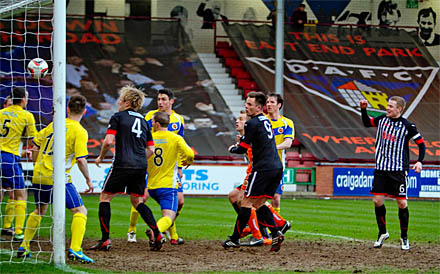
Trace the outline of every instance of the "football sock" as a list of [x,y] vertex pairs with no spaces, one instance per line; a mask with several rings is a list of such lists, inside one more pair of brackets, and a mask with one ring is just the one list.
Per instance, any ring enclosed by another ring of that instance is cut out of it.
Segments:
[[174,223],[170,226],[168,230],[169,230],[171,239],[176,240],[178,240],[178,236],[179,237],[177,233],[176,225],[176,221],[174,221]]
[[170,217],[166,216],[165,216],[161,218],[157,221],[157,226],[160,232],[164,232],[169,229],[173,222],[172,221]]
[[254,208],[251,209],[251,214],[249,219],[248,224],[251,230],[253,237],[257,239],[261,239],[262,237],[262,235],[259,228],[256,212]]
[[72,250],[76,252],[81,250],[82,243],[86,229],[87,216],[81,213],[77,213],[73,215],[73,217],[71,225],[71,231],[72,237],[70,247]]
[[180,206],[179,204],[178,209],[176,213],[176,218],[180,215],[184,206],[184,204],[181,205]]
[[399,217],[401,232],[401,238],[407,238],[407,234],[409,221],[409,211],[407,206],[406,208],[402,209],[400,207],[398,213]]
[[[268,238],[270,237],[269,234],[267,227],[263,226],[259,221],[258,223],[260,232],[264,238]],[[258,221],[258,218],[257,219]]]
[[15,203],[15,234],[18,235],[22,234],[23,232],[23,228],[25,223],[26,215],[26,206],[27,202],[24,200],[16,200]]
[[5,212],[3,228],[6,229],[7,229],[12,227],[12,223],[15,217],[15,203],[16,201],[12,199],[9,199],[5,208]]
[[238,206],[237,202],[233,202],[235,203],[232,203],[232,205],[237,214],[239,213],[240,209],[239,204]]
[[139,216],[139,214],[136,209],[132,205],[130,213],[129,225],[128,232],[132,232],[136,233],[136,226]]
[[144,221],[153,231],[155,236],[157,237],[160,232],[159,232],[155,219],[151,210],[148,206],[143,203],[141,203],[136,207],[136,211],[137,210]]
[[111,212],[110,203],[108,202],[100,202],[99,207],[99,218],[102,235],[101,241],[105,241],[110,238],[109,237],[110,222]]
[[384,203],[383,205],[379,207],[375,207],[375,212],[377,224],[379,229],[379,233],[382,234],[386,233],[387,229],[386,228],[386,209]]
[[30,250],[30,242],[33,238],[40,224],[42,217],[34,212],[32,212],[29,216],[27,221],[27,225],[24,232],[24,237],[22,243],[19,245],[27,250]]
[[256,212],[258,221],[262,223],[262,224],[270,229],[273,236],[275,236],[277,235],[279,230],[274,220],[272,212],[266,205],[262,205]]
[[251,214],[252,209],[250,208],[245,207],[241,207],[240,211],[237,217],[236,222],[234,229],[233,235],[231,236],[231,240],[237,243],[243,230],[246,226],[249,221]]
[[273,215],[274,220],[276,224],[278,227],[282,227],[285,223],[286,222],[284,218],[279,214],[280,210],[280,208],[279,207],[277,212],[276,208],[273,208],[269,203],[266,203],[266,205],[271,211]]

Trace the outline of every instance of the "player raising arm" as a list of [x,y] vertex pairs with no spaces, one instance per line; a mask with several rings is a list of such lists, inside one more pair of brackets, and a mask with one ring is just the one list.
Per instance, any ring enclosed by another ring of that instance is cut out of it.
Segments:
[[409,214],[407,200],[407,179],[409,168],[409,140],[413,139],[418,146],[419,152],[418,159],[414,166],[414,170],[419,173],[422,169],[422,163],[425,153],[425,147],[423,139],[421,135],[414,124],[401,116],[406,104],[405,100],[402,97],[394,96],[389,99],[386,111],[386,114],[373,118],[369,117],[366,109],[368,105],[368,100],[361,100],[360,103],[363,125],[367,127],[377,127],[375,160],[376,162],[373,185],[370,193],[374,195],[373,200],[375,207],[375,214],[379,230],[378,237],[374,245],[375,248],[380,248],[385,240],[389,238],[389,234],[386,228],[386,210],[384,202],[385,195],[396,199],[398,208],[401,232],[401,250],[409,250],[410,247],[407,235],[409,219]]
[[[73,216],[71,227],[72,238],[70,247],[68,251],[68,257],[73,260],[78,260],[85,263],[94,263],[94,261],[83,253],[81,247],[86,228],[87,216],[87,211],[80,196],[70,178],[70,171],[76,162],[88,185],[86,192],[93,192],[93,187],[89,175],[86,157],[88,156],[87,144],[88,138],[87,132],[79,123],[82,117],[85,112],[86,100],[82,95],[73,96],[69,99],[67,111],[68,115],[65,122],[66,126],[66,154],[65,158],[66,178],[66,207],[72,212]],[[53,187],[53,123],[50,123],[48,126],[39,132],[33,141],[38,150],[33,150],[33,157],[35,164],[32,181],[34,190],[34,196],[36,208],[29,216],[24,234],[24,238],[17,252],[17,257],[31,257],[30,248],[30,244],[40,224],[42,217],[46,213],[49,203],[52,203]]]
[[194,159],[194,152],[186,143],[182,137],[178,135],[168,131],[168,125],[170,121],[169,115],[163,112],[155,112],[152,118],[153,131],[152,135],[155,143],[155,148],[154,155],[148,161],[148,190],[149,196],[155,200],[161,207],[163,217],[158,220],[157,225],[160,232],[164,232],[171,227],[175,219],[178,206],[177,190],[178,184],[176,180],[178,162],[182,162],[188,165],[193,163]]
[[143,203],[143,198],[145,187],[145,181],[147,169],[147,159],[154,153],[154,144],[151,133],[143,116],[137,112],[142,106],[144,99],[144,95],[142,91],[130,86],[126,86],[121,89],[121,94],[118,100],[119,111],[111,117],[108,128],[100,154],[95,163],[99,165],[115,140],[115,155],[111,170],[108,174],[105,180],[103,190],[100,195],[99,214],[99,219],[102,235],[101,240],[95,245],[90,248],[94,250],[109,250],[111,246],[110,236],[110,219],[111,215],[110,202],[117,193],[126,193],[130,195],[131,202],[147,225],[154,231],[154,245],[150,248],[153,250],[160,250],[165,239],[160,233],[157,227],[156,222],[150,208]]

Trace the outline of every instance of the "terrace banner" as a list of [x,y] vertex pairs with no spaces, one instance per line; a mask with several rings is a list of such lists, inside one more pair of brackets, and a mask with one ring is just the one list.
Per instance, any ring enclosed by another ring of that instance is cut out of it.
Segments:
[[[110,118],[118,109],[117,100],[120,88],[126,85],[133,85],[145,91],[146,99],[140,112],[144,114],[157,108],[156,99],[157,91],[164,88],[171,88],[175,94],[174,110],[183,116],[185,121],[185,139],[194,149],[199,156],[229,156],[227,149],[235,140],[234,118],[202,64],[183,28],[177,21],[154,21],[127,19],[68,18],[66,23],[67,33],[67,63],[66,67],[67,97],[77,94],[84,95],[88,102],[87,112],[82,122],[89,134],[89,154],[98,155]],[[52,120],[52,81],[50,75],[39,82],[30,78],[25,67],[28,61],[37,56],[47,60],[52,70],[51,55],[51,40],[52,26],[46,21],[38,22],[16,20],[13,26],[9,21],[1,21],[2,33],[2,45],[9,45],[1,48],[1,68],[0,103],[10,94],[12,86],[25,86],[31,95],[28,109],[34,113],[40,130]],[[11,36],[3,34],[9,30],[15,33]]]
[[[374,168],[333,168],[333,196],[373,196],[368,193],[370,192],[372,186],[374,177]],[[435,198],[440,198],[440,170],[426,169],[420,173],[416,173],[411,169],[408,175],[407,185],[408,197]]]
[[[404,97],[408,103],[403,116],[414,122],[425,139],[427,147],[426,161],[438,161],[440,154],[440,134],[438,121],[440,105],[439,94],[440,85],[438,65],[415,34],[400,30],[388,28],[370,28],[322,27],[306,28],[305,32],[296,32],[285,25],[284,42],[284,95],[285,99],[284,114],[295,122],[296,136],[318,158],[333,161],[340,159],[374,159],[375,129],[365,129],[361,121],[360,116],[359,100],[365,99],[369,101],[368,112],[372,117],[385,113],[388,99],[395,95]],[[275,79],[275,30],[268,25],[230,24],[223,26],[242,60],[262,91],[274,91]],[[410,143],[411,159],[415,158],[418,152],[416,144]]]

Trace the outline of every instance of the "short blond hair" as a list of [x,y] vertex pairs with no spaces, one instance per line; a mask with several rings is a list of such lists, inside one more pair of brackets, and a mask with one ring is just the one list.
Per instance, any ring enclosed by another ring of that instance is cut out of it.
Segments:
[[129,102],[131,108],[137,111],[142,107],[145,98],[144,93],[140,90],[131,85],[127,85],[123,87],[122,87],[120,91],[121,95],[120,94],[120,99],[124,102]]
[[392,96],[389,100],[389,101],[393,101],[396,102],[397,107],[401,107],[402,108],[401,113],[402,113],[406,106],[406,102],[404,98],[399,96]]

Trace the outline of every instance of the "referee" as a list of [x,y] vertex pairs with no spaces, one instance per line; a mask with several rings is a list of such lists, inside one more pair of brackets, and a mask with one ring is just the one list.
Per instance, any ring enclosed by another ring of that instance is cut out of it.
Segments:
[[409,213],[407,205],[407,177],[409,169],[409,140],[413,139],[418,146],[419,154],[418,159],[413,168],[418,174],[422,169],[422,163],[425,153],[425,147],[423,139],[421,135],[417,130],[416,126],[401,116],[406,104],[405,100],[402,97],[394,96],[389,99],[386,111],[386,113],[373,119],[369,117],[366,110],[368,104],[368,100],[361,100],[360,105],[362,116],[362,121],[365,127],[377,127],[376,142],[376,152],[375,156],[376,166],[374,173],[374,177],[373,186],[370,192],[373,196],[373,200],[375,207],[375,213],[379,231],[377,240],[374,244],[374,248],[380,248],[385,240],[389,238],[389,233],[387,232],[385,219],[386,213],[386,209],[384,203],[385,195],[396,199],[399,210],[399,216],[401,232],[401,250],[409,250],[410,247],[407,235],[409,219]]

